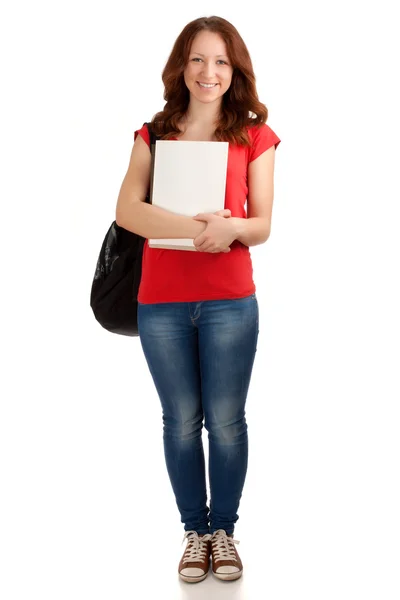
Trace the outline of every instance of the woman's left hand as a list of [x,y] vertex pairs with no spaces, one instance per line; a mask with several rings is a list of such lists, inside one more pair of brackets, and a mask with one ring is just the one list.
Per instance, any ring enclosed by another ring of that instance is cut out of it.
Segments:
[[198,236],[193,241],[195,247],[197,251],[215,253],[231,251],[229,247],[236,238],[235,219],[228,217],[222,217],[212,213],[200,213],[193,217],[196,220],[206,222],[208,227]]

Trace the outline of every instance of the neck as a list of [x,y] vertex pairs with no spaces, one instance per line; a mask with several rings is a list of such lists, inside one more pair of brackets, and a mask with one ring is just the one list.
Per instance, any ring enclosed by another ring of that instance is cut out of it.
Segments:
[[191,99],[185,116],[185,120],[188,125],[200,125],[204,127],[214,127],[219,118],[221,102],[206,104],[199,102],[195,99]]

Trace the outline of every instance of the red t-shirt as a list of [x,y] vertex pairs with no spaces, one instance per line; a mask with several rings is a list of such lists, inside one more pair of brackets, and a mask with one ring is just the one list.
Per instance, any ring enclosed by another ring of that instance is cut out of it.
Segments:
[[[252,262],[249,247],[236,240],[231,244],[229,253],[213,253],[166,249],[149,248],[147,239],[143,247],[142,274],[138,295],[138,301],[144,304],[167,302],[192,302],[205,300],[241,298],[253,294],[255,290]],[[225,208],[230,209],[232,217],[246,218],[245,206],[248,194],[247,175],[247,164],[255,159],[274,144],[276,149],[281,140],[268,125],[264,124],[260,129],[253,127],[247,128],[253,146],[246,147],[229,144],[225,200]],[[134,132],[134,140],[139,133],[144,141],[150,146],[149,134],[146,125]]]

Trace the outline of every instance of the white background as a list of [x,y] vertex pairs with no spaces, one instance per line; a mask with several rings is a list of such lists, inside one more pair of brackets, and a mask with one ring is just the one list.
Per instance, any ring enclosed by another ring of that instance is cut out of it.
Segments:
[[[398,600],[400,594],[399,381],[399,162],[398,25],[393,15],[394,2],[240,2],[235,9],[230,1],[148,3],[87,1],[49,2],[6,2],[1,18],[1,205],[2,229],[0,485],[0,594],[3,600],[67,600],[161,598],[168,600],[199,598],[338,600],[371,599]],[[212,577],[194,587],[177,581],[183,531],[164,463],[161,410],[138,340],[109,334],[94,319],[88,300],[99,248],[111,221],[133,143],[133,132],[164,106],[161,73],[175,39],[189,20],[215,14],[231,21],[245,40],[253,60],[259,96],[269,109],[268,124],[283,141],[276,151],[275,192],[271,236],[266,244],[252,249],[260,312],[260,339],[247,406],[250,445],[249,468],[235,533],[246,572],[239,582],[223,583]]]

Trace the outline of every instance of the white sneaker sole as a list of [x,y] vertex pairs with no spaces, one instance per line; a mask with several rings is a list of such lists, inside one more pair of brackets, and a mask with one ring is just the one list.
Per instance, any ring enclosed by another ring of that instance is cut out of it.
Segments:
[[214,576],[222,580],[229,581],[238,579],[242,576],[243,572],[244,571],[240,571],[233,573],[217,573],[213,571]]
[[203,575],[195,577],[190,577],[183,575],[180,573],[179,572],[179,577],[184,581],[190,583],[196,583],[202,581],[207,577],[208,573],[206,573]]

